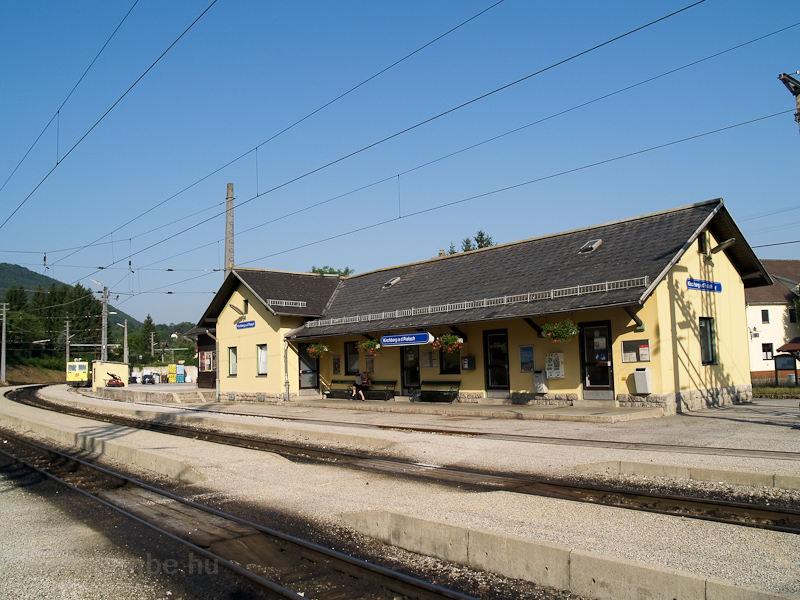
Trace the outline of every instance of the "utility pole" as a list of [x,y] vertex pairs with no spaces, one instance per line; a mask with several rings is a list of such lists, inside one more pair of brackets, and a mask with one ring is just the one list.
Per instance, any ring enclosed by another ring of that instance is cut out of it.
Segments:
[[109,296],[108,291],[108,287],[100,282],[93,279],[89,279],[94,283],[103,287],[102,298],[102,312],[101,361],[106,362],[108,357],[108,344],[107,335],[108,313],[108,302]]
[[107,286],[103,286],[102,311],[102,327],[101,350],[101,361],[106,362],[108,358],[108,341],[107,337],[108,315],[108,290]]
[[128,334],[127,319],[124,320],[124,325],[117,323],[117,325],[124,328],[124,353],[123,362],[127,364],[129,363],[128,339]]
[[[795,120],[800,126],[800,81],[793,76],[783,73],[778,76],[779,79],[795,97],[797,109],[795,116]],[[800,74],[799,70],[794,74]]]
[[0,348],[0,382],[6,382],[6,317],[8,305],[7,303],[0,303],[0,310],[2,310],[2,338]]
[[66,323],[66,335],[65,339],[66,353],[66,363],[70,363],[70,344],[69,323],[69,319],[67,316]]
[[151,358],[154,358],[154,343],[155,345],[154,338],[155,332],[150,331],[150,336],[151,354]]
[[224,273],[226,280],[234,266],[234,206],[233,183],[227,183],[226,211],[225,253],[225,268]]

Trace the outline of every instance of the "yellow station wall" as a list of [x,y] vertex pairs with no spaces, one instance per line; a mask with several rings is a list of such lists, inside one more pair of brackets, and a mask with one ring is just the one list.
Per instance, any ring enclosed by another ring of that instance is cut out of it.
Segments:
[[[654,395],[749,384],[749,361],[743,285],[737,272],[722,252],[705,258],[693,244],[636,314],[645,326],[645,331],[637,331],[637,324],[623,308],[612,308],[559,314],[532,319],[540,327],[547,323],[570,318],[576,323],[610,322],[614,387],[617,394],[635,394],[632,375],[637,367],[650,367]],[[275,316],[241,285],[234,293],[219,316],[216,330],[220,343],[220,392],[266,393],[271,396],[284,394],[284,334],[303,323],[301,319]],[[424,381],[460,381],[462,398],[483,398],[486,394],[483,331],[506,329],[508,336],[510,396],[534,394],[533,375],[520,370],[520,346],[534,346],[535,370],[544,370],[546,353],[563,352],[565,378],[547,380],[550,394],[582,398],[582,382],[580,370],[580,343],[577,337],[567,343],[556,343],[538,336],[535,330],[522,319],[459,325],[466,338],[460,356],[473,356],[476,368],[455,374],[440,374],[440,367],[420,367],[420,379]],[[364,341],[365,337],[353,335],[312,341],[326,343],[331,352],[319,360],[320,383],[352,378],[345,373],[344,343]],[[395,380],[400,394],[402,347],[384,347],[374,359],[373,380]],[[699,317],[714,317],[717,364],[702,366],[700,356]],[[639,362],[622,362],[622,341],[647,340],[651,360]],[[298,394],[299,368],[297,342],[293,342],[289,351],[288,371],[291,395]],[[722,293],[689,290],[685,281],[690,278],[722,283]],[[267,344],[269,365],[267,376],[257,376],[256,344]],[[229,303],[243,310],[245,300],[249,301],[248,313],[243,320],[256,322],[253,328],[236,329],[235,321],[241,316],[229,307]],[[228,347],[235,344],[238,352],[238,374],[229,376]],[[333,374],[333,355],[340,356],[341,373]],[[435,336],[453,331],[446,327],[435,327],[428,330]],[[359,371],[365,370],[365,354],[359,356]],[[430,345],[420,346],[420,353],[432,350]],[[374,337],[388,332],[374,332]]]
[[[244,286],[240,286],[233,293],[218,317],[216,333],[219,340],[219,355],[218,360],[220,387],[220,393],[228,393],[232,392],[254,394],[261,393],[274,397],[285,393],[284,366],[284,337],[287,332],[302,324],[302,319],[294,317],[285,317],[274,315]],[[288,355],[290,394],[297,394],[299,386],[299,365],[297,353],[290,351]],[[258,375],[257,349],[258,344],[267,344],[267,375]],[[248,300],[248,310],[241,320],[255,322],[254,326],[246,329],[237,329],[235,322],[243,316],[230,307],[231,304],[244,311],[245,300]],[[237,347],[237,375],[230,375],[229,347]]]

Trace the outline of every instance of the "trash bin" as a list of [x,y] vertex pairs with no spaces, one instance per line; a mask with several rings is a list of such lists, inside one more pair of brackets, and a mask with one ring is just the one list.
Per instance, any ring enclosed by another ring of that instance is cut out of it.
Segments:
[[637,368],[633,374],[635,394],[652,394],[652,377],[651,370],[647,367],[642,368]]
[[547,384],[547,380],[546,375],[543,371],[534,371],[534,392],[538,394],[544,394],[548,393],[549,389]]

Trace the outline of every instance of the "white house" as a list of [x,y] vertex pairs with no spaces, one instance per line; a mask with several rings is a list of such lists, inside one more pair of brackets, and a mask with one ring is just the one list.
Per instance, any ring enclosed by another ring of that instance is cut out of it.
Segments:
[[754,384],[774,382],[775,374],[774,356],[778,348],[800,335],[800,324],[794,302],[799,296],[800,274],[800,260],[777,260],[763,259],[762,263],[775,283],[771,286],[745,288],[746,316],[749,333],[749,340],[751,377]]

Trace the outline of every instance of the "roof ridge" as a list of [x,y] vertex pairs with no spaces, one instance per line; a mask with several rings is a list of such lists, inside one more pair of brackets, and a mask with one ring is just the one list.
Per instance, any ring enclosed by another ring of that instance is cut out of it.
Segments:
[[480,252],[484,252],[526,243],[542,240],[555,238],[560,236],[571,235],[584,231],[588,231],[635,221],[658,217],[668,214],[696,208],[709,204],[724,203],[721,197],[692,204],[651,213],[617,220],[595,225],[518,240],[492,246],[444,256],[438,256],[427,259],[386,267],[344,277],[344,279],[351,279],[383,272],[449,259],[462,258]]

